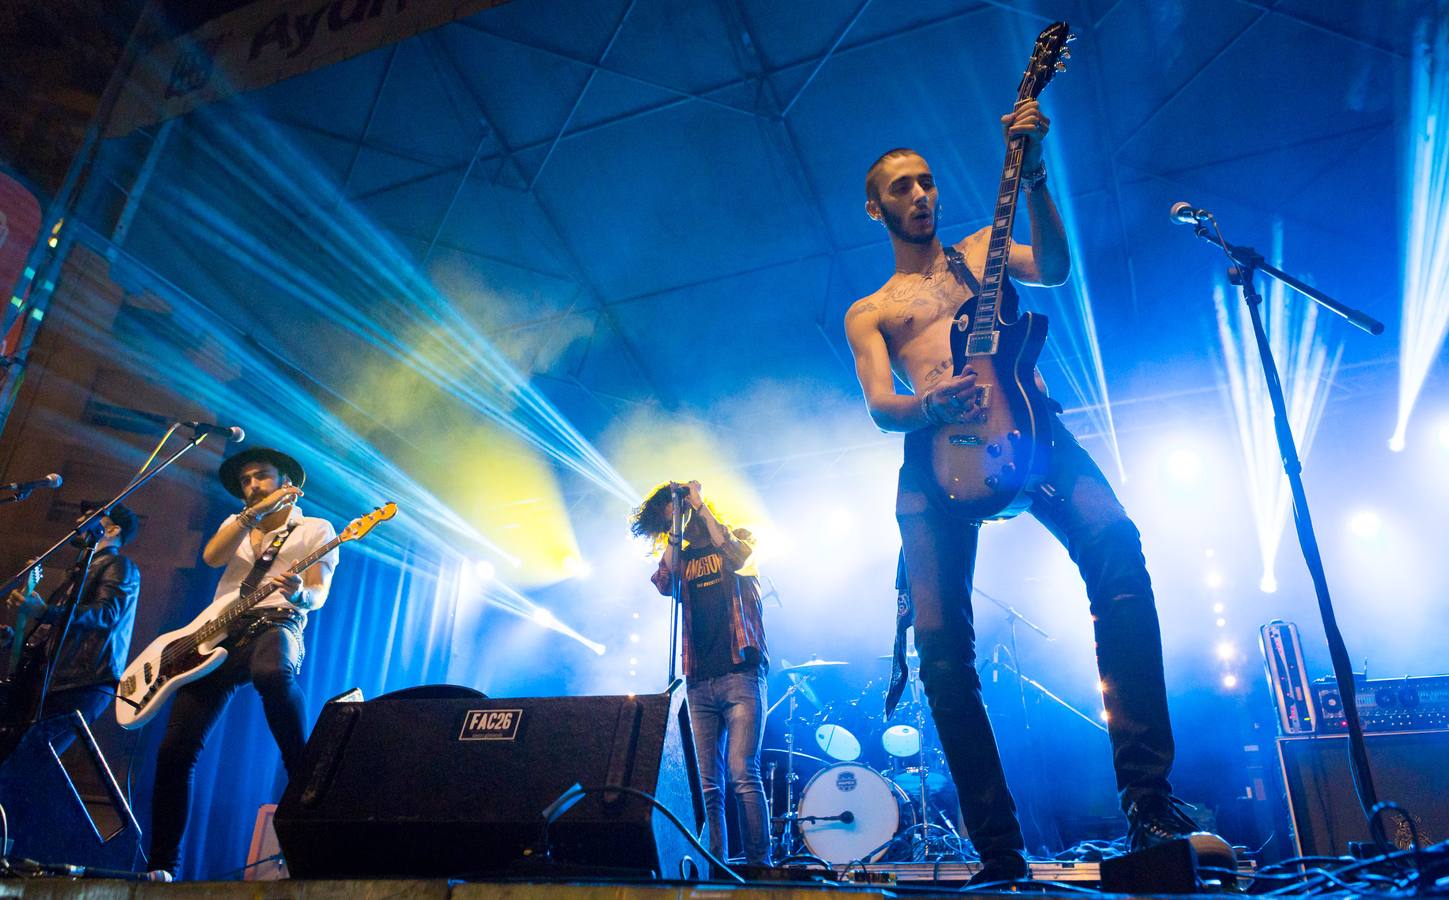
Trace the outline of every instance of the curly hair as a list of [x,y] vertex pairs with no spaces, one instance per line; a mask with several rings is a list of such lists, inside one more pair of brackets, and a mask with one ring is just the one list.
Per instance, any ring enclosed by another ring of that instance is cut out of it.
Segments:
[[[671,486],[674,482],[667,481],[657,484],[630,516],[630,532],[637,538],[647,539],[652,552],[660,552],[666,540],[673,521],[665,512],[671,499]],[[724,526],[713,505],[706,499],[704,503],[715,517]],[[726,531],[730,530],[726,524]]]

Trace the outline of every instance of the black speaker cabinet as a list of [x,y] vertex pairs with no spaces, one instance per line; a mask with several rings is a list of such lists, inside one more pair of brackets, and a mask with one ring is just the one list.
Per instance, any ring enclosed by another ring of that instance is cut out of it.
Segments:
[[6,736],[13,739],[14,750],[0,766],[0,803],[5,810],[8,835],[13,844],[8,853],[11,859],[32,859],[42,863],[135,872],[143,862],[140,828],[102,752],[81,715],[73,711]]
[[[1350,774],[1346,734],[1279,738],[1278,747],[1297,850],[1301,855],[1338,855],[1346,852],[1349,842],[1371,841],[1367,825],[1356,796]],[[1365,737],[1373,780],[1379,799],[1396,801],[1412,815],[1424,844],[1449,839],[1449,752],[1449,731],[1368,733]],[[1406,850],[1410,845],[1410,828],[1399,815],[1385,812],[1383,820],[1389,841]]]
[[319,878],[406,876],[460,877],[509,871],[538,871],[546,855],[557,866],[610,868],[679,878],[686,856],[708,870],[682,833],[643,798],[620,792],[589,795],[566,809],[545,831],[545,811],[571,787],[622,786],[651,794],[697,835],[703,824],[703,804],[682,687],[658,695],[527,698],[385,696],[368,702],[331,702],[324,709],[307,746],[303,774],[288,785],[273,822],[292,877]]

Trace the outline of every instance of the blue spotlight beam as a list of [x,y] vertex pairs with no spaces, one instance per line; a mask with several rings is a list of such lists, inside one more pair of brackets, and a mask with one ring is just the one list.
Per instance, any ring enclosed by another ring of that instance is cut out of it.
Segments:
[[1403,449],[1408,423],[1419,394],[1449,330],[1449,186],[1449,45],[1449,21],[1441,21],[1432,37],[1425,33],[1417,35],[1411,73],[1410,120],[1405,171],[1405,251],[1400,349],[1398,420],[1389,446],[1397,451]]
[[[253,166],[258,177],[249,196],[266,206],[282,221],[304,221],[317,239],[309,247],[311,253],[287,266],[274,265],[280,248],[239,227],[236,221],[199,195],[167,186],[165,201],[186,209],[196,235],[213,253],[245,262],[278,298],[318,311],[449,393],[469,407],[624,502],[633,503],[636,492],[609,463],[502,354],[471,320],[465,319],[394,242],[351,204],[332,205],[309,186],[326,180],[301,153],[277,153],[276,147],[262,148],[257,135],[216,120],[221,139],[200,141],[198,148],[223,168],[233,168],[238,157]],[[441,353],[426,355],[403,339],[403,332],[421,321],[435,325]],[[348,275],[367,296],[368,304],[350,302],[339,293],[337,274]]]

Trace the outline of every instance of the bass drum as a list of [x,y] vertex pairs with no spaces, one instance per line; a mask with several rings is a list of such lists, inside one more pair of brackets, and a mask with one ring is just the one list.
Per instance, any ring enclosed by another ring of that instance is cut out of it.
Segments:
[[905,791],[867,766],[847,762],[828,766],[816,773],[804,787],[798,807],[798,827],[805,846],[813,854],[834,865],[845,865],[859,861],[874,862],[885,856],[893,839],[904,830],[914,824],[914,812]]

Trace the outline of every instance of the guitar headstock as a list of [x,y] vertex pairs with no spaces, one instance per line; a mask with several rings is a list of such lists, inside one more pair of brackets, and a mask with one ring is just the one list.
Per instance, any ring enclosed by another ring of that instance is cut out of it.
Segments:
[[384,506],[376,508],[371,512],[354,520],[338,534],[338,544],[362,538],[378,524],[394,517],[397,511],[397,506],[395,502],[389,501]]
[[1066,70],[1066,60],[1071,57],[1067,44],[1076,38],[1065,21],[1058,21],[1042,30],[1036,40],[1032,55],[1024,72],[1018,95],[1019,100],[1036,98],[1057,73]]

